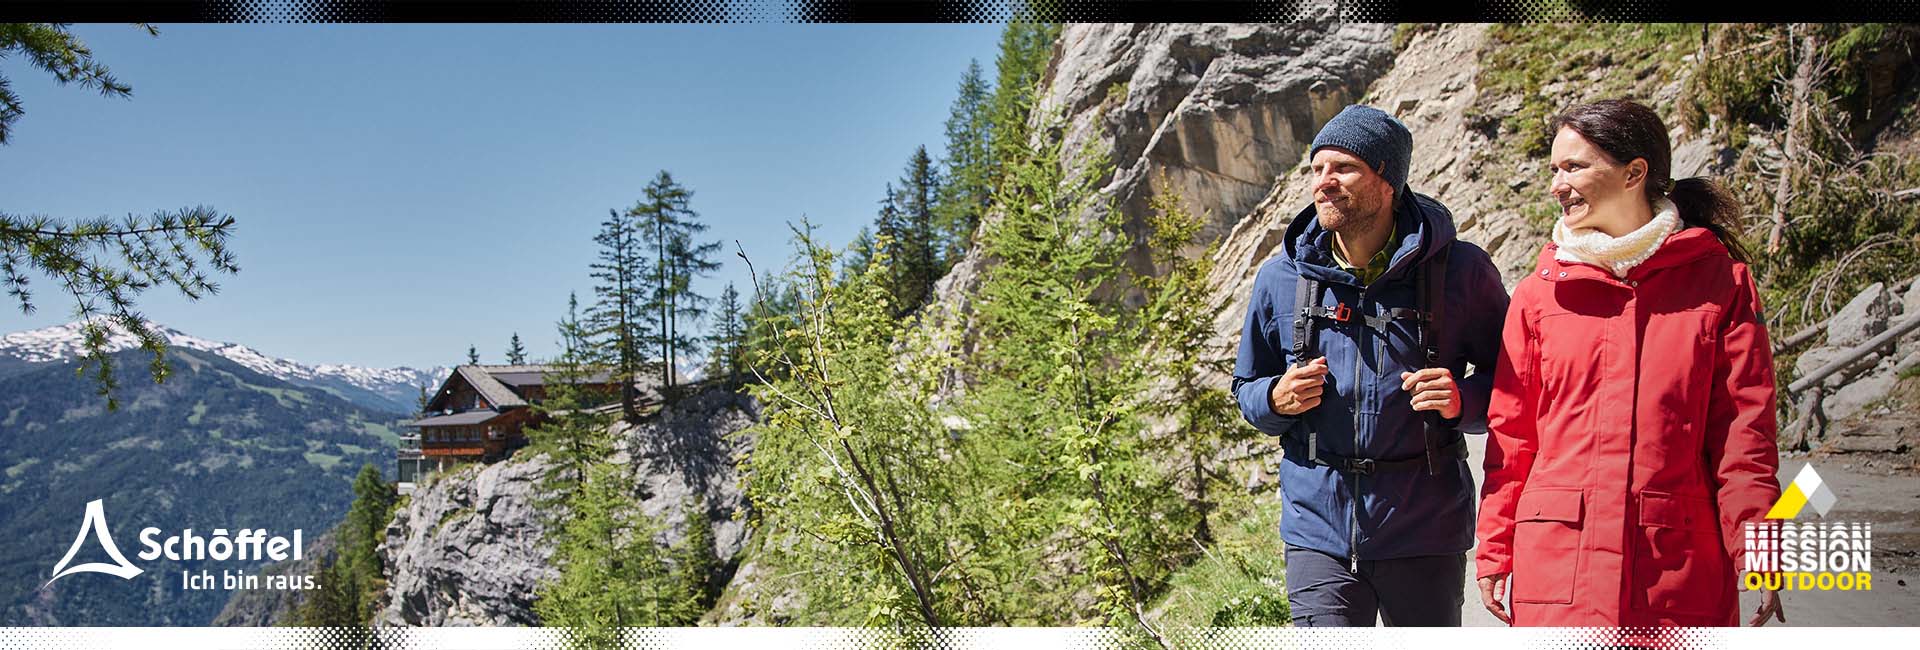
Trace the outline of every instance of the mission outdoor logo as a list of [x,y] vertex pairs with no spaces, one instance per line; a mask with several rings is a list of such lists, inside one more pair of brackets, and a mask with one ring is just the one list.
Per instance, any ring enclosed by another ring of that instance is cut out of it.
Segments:
[[1809,506],[1823,519],[1837,502],[1838,498],[1809,463],[1803,467],[1766,515],[1766,521],[1745,523],[1745,584],[1748,589],[1793,590],[1871,590],[1872,523],[1868,522],[1815,522],[1801,523],[1792,521]]
[[[163,557],[173,561],[278,561],[303,559],[302,529],[295,529],[290,540],[280,536],[269,537],[265,529],[240,529],[236,535],[223,528],[213,529],[210,537],[202,537],[189,528],[160,540],[163,531],[156,527],[146,527],[138,534],[143,548],[136,556],[149,562]],[[81,573],[101,573],[129,580],[145,572],[123,555],[108,528],[102,499],[87,503],[80,530],[70,547],[54,567],[51,576],[43,588],[64,577]],[[185,590],[238,589],[259,589],[307,590],[318,588],[312,576],[247,574],[243,571],[222,570],[218,577],[206,570],[195,572],[182,570],[181,585]],[[86,544],[90,536],[113,562],[92,562],[70,565]]]

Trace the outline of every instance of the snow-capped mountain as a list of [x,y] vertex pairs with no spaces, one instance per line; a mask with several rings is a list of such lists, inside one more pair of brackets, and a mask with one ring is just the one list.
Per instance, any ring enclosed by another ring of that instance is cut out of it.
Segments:
[[[200,350],[224,357],[259,373],[292,383],[324,390],[366,407],[393,413],[409,413],[416,410],[420,384],[428,384],[431,391],[451,372],[446,366],[422,370],[409,367],[379,368],[329,364],[311,365],[292,360],[270,356],[243,345],[203,339],[149,320],[147,327],[166,341],[170,349]],[[77,322],[0,336],[0,360],[10,361],[0,368],[0,373],[12,372],[6,368],[69,360],[84,355],[82,322]],[[110,323],[106,352],[138,348],[137,338]]]

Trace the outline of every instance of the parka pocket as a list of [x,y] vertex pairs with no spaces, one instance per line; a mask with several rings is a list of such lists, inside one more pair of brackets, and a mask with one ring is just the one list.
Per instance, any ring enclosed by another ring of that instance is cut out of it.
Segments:
[[1643,609],[1709,616],[1723,615],[1735,585],[1729,556],[1723,546],[1713,503],[1708,499],[1645,490],[1640,495],[1631,566],[1632,586],[1630,590],[1633,606]]
[[1511,587],[1513,601],[1532,603],[1571,603],[1579,564],[1583,523],[1583,491],[1579,488],[1534,488],[1522,492],[1517,505],[1513,547],[1514,570]]

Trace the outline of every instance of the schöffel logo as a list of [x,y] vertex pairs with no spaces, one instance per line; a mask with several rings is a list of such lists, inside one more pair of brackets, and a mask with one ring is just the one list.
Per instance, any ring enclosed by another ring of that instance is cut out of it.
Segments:
[[[303,559],[302,530],[294,529],[291,539],[278,536],[268,537],[266,529],[240,529],[233,536],[224,528],[214,529],[210,537],[202,537],[189,528],[176,535],[158,539],[163,531],[155,526],[141,529],[139,538],[144,548],[137,556],[146,562],[163,558],[175,561],[278,561]],[[80,573],[101,573],[129,580],[145,572],[123,556],[111,534],[105,517],[103,500],[97,499],[87,503],[80,530],[66,553],[55,565],[51,576],[42,588],[63,577]],[[247,574],[243,571],[222,570],[218,577],[206,570],[196,572],[182,570],[181,587],[188,590],[215,589],[251,589],[262,588],[296,590],[315,589],[317,585],[312,576]],[[90,536],[114,563],[94,562],[70,565]]]
[[1872,523],[1868,522],[1817,522],[1801,523],[1793,521],[1809,505],[1823,520],[1838,501],[1836,494],[1809,463],[1801,469],[1766,515],[1766,521],[1745,523],[1745,583],[1749,589],[1798,590],[1871,590]]
[[[78,573],[103,573],[126,579],[130,579],[142,573],[142,569],[134,566],[122,555],[108,529],[102,500],[96,499],[87,504],[81,528],[73,543],[55,567],[52,576],[43,587],[62,577]],[[82,548],[90,532],[110,558],[114,560],[114,564],[92,562],[68,567],[69,564]]]

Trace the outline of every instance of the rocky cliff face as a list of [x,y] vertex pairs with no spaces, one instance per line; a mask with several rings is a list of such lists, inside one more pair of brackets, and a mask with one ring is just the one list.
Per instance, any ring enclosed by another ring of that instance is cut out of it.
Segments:
[[[1336,23],[1330,9],[1305,15],[1303,22],[1277,25],[1115,24],[1072,25],[1063,29],[1031,123],[1043,127],[1056,117],[1068,152],[1091,145],[1114,166],[1101,190],[1126,217],[1122,235],[1143,243],[1146,209],[1156,192],[1176,190],[1191,211],[1210,217],[1203,238],[1223,236],[1270,192],[1277,175],[1293,167],[1321,124],[1358,97],[1393,63],[1392,25]],[[937,287],[942,306],[963,310],[983,268],[992,262],[971,251]],[[1139,243],[1128,260],[1137,271],[1151,272],[1148,251]]]
[[[438,477],[421,487],[389,526],[382,554],[388,568],[387,604],[378,620],[384,626],[538,625],[532,606],[539,587],[557,577],[544,513],[537,506],[542,476],[550,466],[544,456],[523,455],[492,465],[475,465]],[[743,521],[733,515],[745,506],[732,459],[746,447],[732,435],[750,425],[757,413],[750,400],[716,388],[696,394],[637,425],[615,424],[618,445],[611,462],[631,470],[636,486],[635,500],[646,515],[662,518],[669,525],[662,545],[678,542],[695,522],[711,526],[721,570],[713,579],[721,584],[731,575],[747,535]],[[703,522],[689,517],[684,504],[704,504]]]

